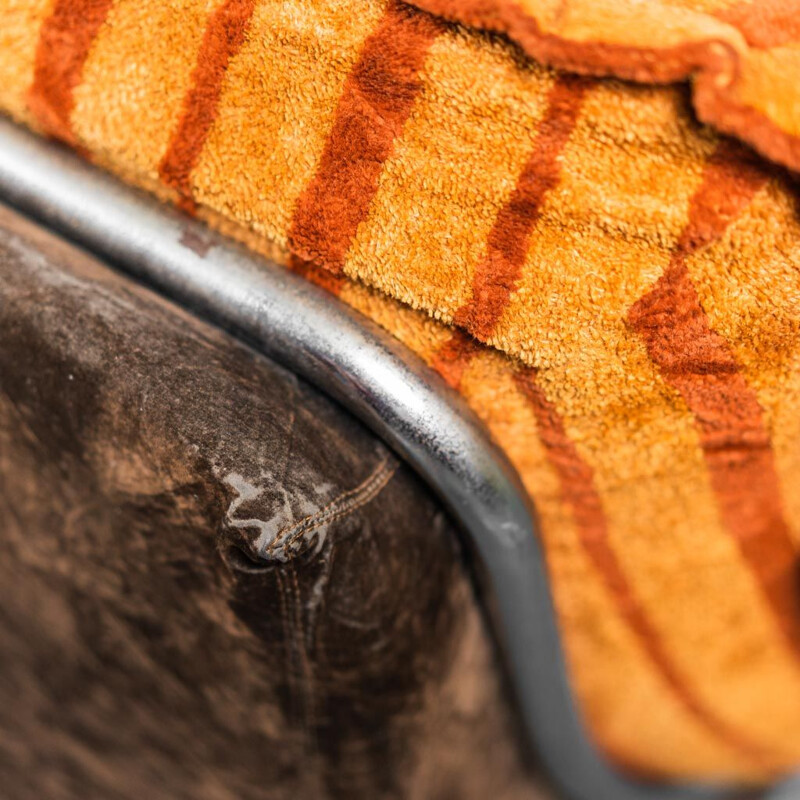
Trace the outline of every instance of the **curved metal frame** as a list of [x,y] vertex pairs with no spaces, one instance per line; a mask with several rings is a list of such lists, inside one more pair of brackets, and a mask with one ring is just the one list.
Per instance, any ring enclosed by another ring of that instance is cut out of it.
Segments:
[[[616,772],[591,744],[570,689],[533,508],[512,466],[492,442],[475,414],[420,359],[370,321],[305,280],[208,230],[204,225],[98,171],[61,146],[41,139],[0,119],[0,198],[214,323],[225,328],[337,399],[410,463],[438,495],[461,526],[479,560],[494,626],[500,640],[528,734],[558,787],[575,800],[681,800],[740,797],[738,787],[670,786],[636,783]],[[184,244],[188,231],[212,243],[203,256]],[[773,790],[771,800],[800,796],[797,782]]]

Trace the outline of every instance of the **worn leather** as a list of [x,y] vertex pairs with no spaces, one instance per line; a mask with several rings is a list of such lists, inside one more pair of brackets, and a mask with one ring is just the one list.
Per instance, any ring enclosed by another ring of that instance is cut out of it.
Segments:
[[421,482],[357,421],[296,377],[5,209],[0,209],[0,784],[6,800],[184,798],[194,800],[369,798],[543,798],[528,768],[452,525]]

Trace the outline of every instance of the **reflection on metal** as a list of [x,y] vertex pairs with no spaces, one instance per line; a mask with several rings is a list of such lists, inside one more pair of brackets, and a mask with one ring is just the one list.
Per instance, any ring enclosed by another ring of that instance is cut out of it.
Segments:
[[[416,469],[460,523],[477,562],[497,636],[501,644],[525,726],[538,753],[558,787],[573,800],[686,800],[690,798],[741,797],[731,788],[650,785],[633,782],[615,771],[591,745],[571,694],[533,509],[516,473],[459,396],[451,390],[413,354],[379,328],[314,285],[212,233],[201,224],[101,173],[58,145],[41,140],[0,119],[0,198],[242,339],[339,400]],[[800,796],[788,785],[774,791],[773,800]],[[191,241],[204,241],[204,248],[191,247]]]

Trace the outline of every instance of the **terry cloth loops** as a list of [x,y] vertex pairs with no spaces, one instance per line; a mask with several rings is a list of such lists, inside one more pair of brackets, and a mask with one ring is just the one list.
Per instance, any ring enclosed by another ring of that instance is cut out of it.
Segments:
[[[399,337],[460,391],[513,461],[537,507],[572,684],[593,738],[616,763],[638,773],[672,779],[768,780],[800,764],[800,675],[796,552],[800,525],[800,381],[800,222],[795,184],[783,168],[800,169],[800,8],[794,3],[543,0],[234,0],[35,0],[0,4],[0,108],[51,135],[58,136],[104,167],[175,202],[330,290]],[[718,135],[731,133],[760,153]]]

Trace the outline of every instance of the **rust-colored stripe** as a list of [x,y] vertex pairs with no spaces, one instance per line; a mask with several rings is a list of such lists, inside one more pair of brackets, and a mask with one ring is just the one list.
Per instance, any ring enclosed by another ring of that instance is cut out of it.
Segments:
[[224,78],[229,62],[238,52],[244,43],[255,5],[255,0],[226,0],[211,15],[199,51],[191,87],[184,98],[182,114],[159,166],[159,174],[163,182],[177,191],[180,197],[179,204],[186,210],[194,210],[190,179],[216,115]]
[[324,289],[333,295],[338,297],[345,285],[346,278],[341,275],[336,275],[327,270],[294,255],[290,255],[288,265],[290,270],[301,276]]
[[639,603],[609,540],[607,522],[600,497],[595,487],[593,470],[581,457],[565,429],[563,419],[538,384],[534,368],[526,367],[517,371],[516,383],[527,398],[536,418],[540,437],[550,462],[558,476],[564,501],[572,510],[582,547],[607,586],[622,617],[637,638],[650,661],[681,704],[697,721],[721,740],[744,755],[760,763],[768,757],[762,746],[751,741],[720,718],[696,695],[670,657],[661,638]]
[[454,322],[484,341],[490,337],[508,302],[524,265],[532,230],[538,219],[545,195],[559,184],[561,168],[560,156],[575,126],[588,83],[586,79],[565,75],[557,77],[549,94],[547,112],[538,127],[531,154],[506,205],[500,210],[488,237],[486,254],[477,267],[473,280],[472,299],[455,313]]
[[469,365],[474,356],[478,353],[482,346],[479,342],[463,332],[455,329],[452,335],[434,355],[432,359],[431,365],[452,388],[459,390],[464,372]]
[[757,397],[745,380],[726,340],[711,328],[687,269],[686,259],[700,247],[718,238],[749,204],[755,192],[764,185],[767,176],[757,164],[742,156],[742,148],[726,143],[719,148],[706,169],[704,179],[691,204],[689,219],[668,269],[651,290],[631,308],[628,318],[633,329],[643,338],[650,355],[669,384],[679,391],[695,418],[713,490],[716,495],[724,525],[738,543],[744,559],[757,578],[783,634],[796,655],[800,657],[800,587],[795,550],[784,515],[770,438]]
[[84,65],[94,40],[106,18],[113,0],[57,0],[51,14],[42,25],[35,56],[33,80],[27,96],[28,107],[44,131],[75,146],[77,142],[71,128],[70,119],[74,104],[73,92],[80,82]]
[[360,224],[366,217],[384,163],[390,154],[422,86],[419,73],[431,43],[442,30],[441,24],[430,15],[416,10],[396,0],[391,0],[377,28],[366,40],[358,61],[346,80],[333,123],[315,175],[298,200],[289,237],[290,247],[303,258],[321,264],[334,271],[342,271],[346,254]]

